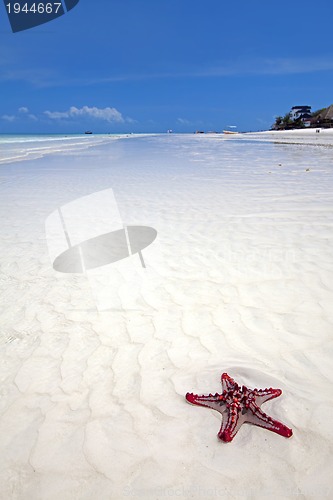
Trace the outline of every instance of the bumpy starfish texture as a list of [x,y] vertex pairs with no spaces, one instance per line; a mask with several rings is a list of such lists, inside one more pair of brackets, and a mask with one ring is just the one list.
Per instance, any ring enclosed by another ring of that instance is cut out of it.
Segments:
[[263,412],[260,407],[264,402],[277,397],[283,393],[280,389],[249,389],[244,386],[240,387],[227,373],[223,373],[221,378],[223,393],[212,395],[213,394],[199,396],[192,393],[186,393],[186,399],[189,403],[200,406],[211,408],[221,413],[223,417],[222,424],[218,436],[222,441],[227,442],[232,441],[242,424],[246,422],[262,427],[288,438],[292,436],[292,430],[280,422],[272,418]]

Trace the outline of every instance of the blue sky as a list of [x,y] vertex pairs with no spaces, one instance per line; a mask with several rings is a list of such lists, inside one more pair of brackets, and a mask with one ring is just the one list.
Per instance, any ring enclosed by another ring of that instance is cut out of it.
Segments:
[[168,128],[178,132],[192,132],[198,129],[220,131],[233,124],[243,131],[266,129],[273,123],[275,115],[284,114],[294,105],[311,105],[313,110],[333,104],[333,47],[332,28],[333,0],[278,0],[227,1],[220,0],[81,0],[76,7],[58,19],[26,31],[12,34],[3,1],[0,8],[0,133],[75,133],[90,129],[96,132],[165,132]]

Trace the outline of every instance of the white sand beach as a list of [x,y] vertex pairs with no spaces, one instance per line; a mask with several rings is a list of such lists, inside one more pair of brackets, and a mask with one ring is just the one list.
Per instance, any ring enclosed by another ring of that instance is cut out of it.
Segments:
[[[332,420],[333,344],[333,130],[309,130],[234,135],[189,135],[99,136],[59,139],[56,145],[13,141],[3,146],[0,161],[0,331],[1,353],[0,498],[4,500],[102,500],[182,498],[186,499],[289,498],[319,499],[332,498],[333,434]],[[231,444],[217,439],[222,416],[213,410],[191,406],[184,400],[187,392],[202,394],[220,392],[222,371],[249,388],[282,388],[283,395],[264,404],[262,410],[294,430],[290,439],[249,424],[243,425]],[[146,227],[157,238],[131,255],[81,272],[64,271],[53,269],[54,260],[68,247],[110,231],[120,231],[123,225]]]

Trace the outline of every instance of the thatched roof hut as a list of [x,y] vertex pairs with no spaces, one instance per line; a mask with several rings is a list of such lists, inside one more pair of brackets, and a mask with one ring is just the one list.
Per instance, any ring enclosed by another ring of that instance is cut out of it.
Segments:
[[333,126],[333,104],[328,107],[318,111],[313,114],[313,123],[317,126]]

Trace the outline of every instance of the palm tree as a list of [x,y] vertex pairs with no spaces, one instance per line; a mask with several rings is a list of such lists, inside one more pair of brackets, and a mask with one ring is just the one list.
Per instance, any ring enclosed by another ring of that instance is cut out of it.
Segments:
[[294,122],[293,121],[291,118],[289,111],[288,113],[286,113],[282,120],[283,128],[283,129],[287,129],[292,128]]
[[275,128],[280,128],[282,124],[283,118],[282,116],[277,116],[275,122]]

